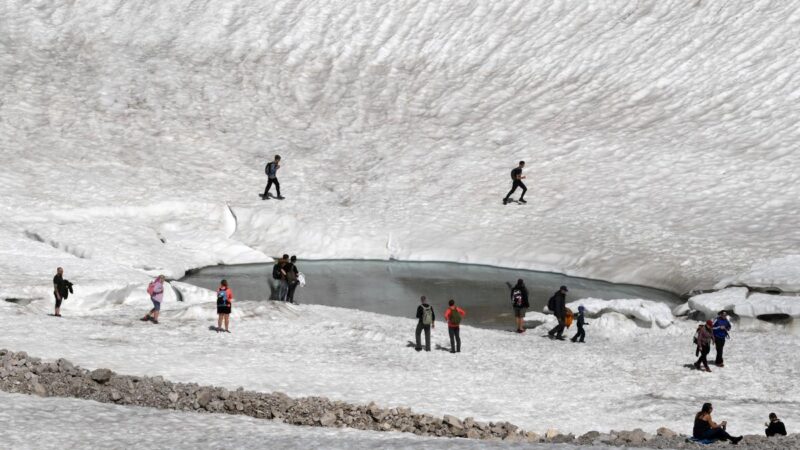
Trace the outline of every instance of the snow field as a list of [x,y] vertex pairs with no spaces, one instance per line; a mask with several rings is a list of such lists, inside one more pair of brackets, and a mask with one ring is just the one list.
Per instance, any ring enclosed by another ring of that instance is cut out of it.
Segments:
[[[150,306],[145,296],[132,294],[117,302],[77,304],[64,303],[62,320],[46,316],[51,302],[34,301],[26,305],[0,302],[0,315],[11,317],[0,345],[49,359],[63,357],[88,368],[107,367],[120,373],[161,376],[172,380],[269,391],[282,391],[293,396],[317,395],[354,402],[406,407],[436,415],[451,414],[488,421],[506,420],[532,431],[543,432],[552,426],[563,432],[642,428],[653,433],[661,425],[688,433],[692,414],[704,400],[714,402],[718,414],[728,420],[736,432],[758,433],[765,414],[773,410],[788,421],[800,416],[795,363],[784,351],[797,344],[797,336],[779,332],[742,332],[734,328],[733,338],[726,348],[726,368],[706,374],[683,367],[695,360],[691,339],[695,322],[678,322],[667,328],[644,328],[620,314],[611,312],[589,322],[586,345],[542,339],[547,324],[524,335],[463,326],[463,353],[451,356],[445,325],[440,322],[433,332],[434,351],[417,353],[407,345],[413,339],[414,321],[337,308],[246,300],[235,303],[230,334],[218,334],[208,329],[217,322],[212,297],[199,297],[180,304],[167,299],[160,326],[138,321]],[[186,296],[191,297],[188,287],[178,285]]]

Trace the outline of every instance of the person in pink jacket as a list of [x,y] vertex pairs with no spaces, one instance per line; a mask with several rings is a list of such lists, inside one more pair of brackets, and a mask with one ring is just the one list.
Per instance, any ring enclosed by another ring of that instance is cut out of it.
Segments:
[[163,299],[164,282],[165,278],[164,275],[160,275],[148,285],[147,291],[150,297],[153,307],[141,320],[144,321],[151,321],[155,324],[159,323],[158,319],[160,311],[161,303]]

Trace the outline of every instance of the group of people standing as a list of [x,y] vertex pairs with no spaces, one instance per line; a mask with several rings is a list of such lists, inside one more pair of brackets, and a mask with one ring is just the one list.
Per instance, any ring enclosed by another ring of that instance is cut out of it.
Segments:
[[271,283],[271,295],[270,299],[293,303],[295,292],[298,286],[304,283],[304,276],[299,270],[297,266],[297,257],[293,255],[284,254],[273,267],[272,274],[272,279],[278,282],[277,290]]
[[[415,351],[422,351],[421,338],[423,331],[425,336],[425,351],[431,351],[431,329],[435,327],[435,313],[432,306],[428,304],[427,297],[423,295],[420,299],[420,304],[417,309],[416,317],[418,321],[415,334],[416,342]],[[444,314],[444,320],[447,324],[450,341],[450,353],[461,353],[460,324],[466,316],[466,311],[460,307],[456,305],[454,299],[450,299]]]
[[694,363],[694,367],[698,370],[704,370],[711,373],[707,359],[712,343],[715,347],[716,351],[715,365],[718,367],[724,367],[723,351],[726,340],[730,338],[730,331],[732,327],[726,311],[722,309],[714,321],[708,320],[704,323],[699,325],[695,333],[694,342],[696,345],[695,356],[699,356],[698,360]]

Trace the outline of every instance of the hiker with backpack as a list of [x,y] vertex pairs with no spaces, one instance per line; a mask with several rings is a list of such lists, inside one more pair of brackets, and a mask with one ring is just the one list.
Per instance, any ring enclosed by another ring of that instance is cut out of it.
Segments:
[[299,272],[296,265],[297,258],[293,255],[282,268],[282,272],[285,276],[287,285],[286,292],[286,296],[282,300],[290,303],[294,303],[293,299],[295,290],[299,282]]
[[585,335],[585,331],[583,327],[589,324],[585,322],[584,316],[585,310],[584,306],[580,305],[578,308],[577,321],[577,332],[575,336],[570,340],[573,342],[577,342],[584,343]]
[[160,275],[148,284],[147,293],[149,294],[153,307],[141,320],[144,321],[150,321],[154,324],[159,324],[158,320],[160,312],[161,304],[163,297],[164,283],[165,279],[164,275]]
[[[218,323],[216,331],[224,331],[230,333],[229,328],[229,320],[232,308],[233,294],[228,285],[227,280],[223,279],[220,283],[220,286],[217,291],[217,305]],[[224,322],[224,330],[222,327]]]
[[460,326],[461,322],[466,315],[466,312],[461,308],[456,306],[454,300],[450,299],[448,303],[449,306],[445,312],[445,320],[448,325],[448,330],[451,347],[450,353],[456,353],[461,351]]
[[55,308],[53,316],[57,317],[61,317],[60,310],[62,301],[67,298],[69,294],[73,292],[72,283],[63,278],[63,268],[58,266],[57,273],[53,279],[54,292],[55,304]]
[[524,322],[524,318],[527,310],[530,306],[529,301],[528,291],[522,279],[518,279],[517,284],[511,287],[511,299],[516,325],[516,333],[525,333]]
[[522,192],[519,199],[519,203],[526,203],[524,196],[527,190],[526,186],[521,180],[527,178],[521,174],[525,165],[525,161],[520,161],[518,166],[511,171],[512,187],[511,189],[503,200],[503,204],[506,205],[510,200],[511,195],[515,192],[518,187],[521,188]]
[[694,364],[694,366],[697,370],[701,370],[701,364],[703,365],[706,372],[711,372],[707,360],[707,356],[710,351],[710,346],[713,341],[713,324],[711,320],[708,320],[703,326],[699,327],[695,335],[694,341],[697,347],[696,356],[699,351],[700,357]]
[[713,329],[714,341],[716,350],[715,365],[719,367],[724,367],[723,350],[726,340],[730,337],[729,332],[731,328],[731,324],[728,319],[726,310],[723,310],[719,312],[717,317],[713,324]]
[[733,437],[726,431],[727,423],[725,420],[718,424],[713,421],[710,414],[713,410],[711,403],[704,403],[700,412],[697,413],[695,417],[692,435],[695,440],[709,441],[709,443],[718,440],[729,440],[732,444],[736,445],[742,440],[743,436]]
[[433,308],[427,302],[426,296],[422,295],[420,299],[421,304],[418,306],[416,314],[418,321],[415,334],[416,344],[415,350],[419,352],[422,350],[421,341],[421,335],[424,329],[425,335],[425,351],[430,351],[431,349],[430,343],[431,335],[431,329],[435,327],[435,314]]
[[280,195],[280,186],[279,182],[277,178],[277,171],[280,167],[280,163],[281,159],[280,155],[275,155],[274,160],[268,163],[265,168],[265,173],[268,177],[268,181],[261,199],[268,200],[270,197],[269,190],[274,183],[276,189],[277,197],[274,198],[281,200],[285,198]]
[[568,291],[567,287],[562,285],[559,290],[548,300],[548,309],[556,316],[558,323],[555,327],[548,332],[548,336],[553,339],[564,340],[562,335],[566,325],[566,294]]
[[[269,283],[271,291],[270,300],[281,300],[284,287],[282,281],[285,277],[283,271],[284,266],[288,262],[289,254],[285,254],[273,265],[272,272],[272,281]],[[286,291],[288,294],[288,284],[286,287]]]

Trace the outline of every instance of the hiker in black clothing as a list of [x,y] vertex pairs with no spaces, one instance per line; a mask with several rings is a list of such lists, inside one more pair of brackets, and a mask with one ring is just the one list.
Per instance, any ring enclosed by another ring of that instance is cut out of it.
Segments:
[[577,326],[577,332],[575,336],[570,340],[573,342],[577,342],[584,343],[585,335],[585,331],[583,327],[589,324],[584,321],[584,317],[585,309],[582,305],[578,307],[578,312],[576,320]]
[[421,304],[417,307],[416,317],[418,321],[415,334],[416,342],[415,351],[422,351],[421,340],[421,336],[423,329],[425,333],[425,351],[430,351],[431,349],[430,343],[431,335],[431,329],[435,327],[435,314],[432,307],[427,302],[426,296],[421,296],[420,300]]
[[278,299],[281,301],[286,301],[288,296],[289,284],[289,272],[292,272],[293,267],[289,261],[289,254],[284,254],[279,262],[280,266],[280,271],[279,288]]
[[61,317],[60,308],[63,300],[67,298],[72,291],[72,284],[67,280],[63,279],[63,268],[58,266],[57,273],[53,279],[55,303],[54,317]]
[[549,331],[548,335],[552,338],[564,340],[562,334],[565,328],[566,312],[566,299],[565,297],[568,290],[566,286],[561,286],[559,290],[551,297],[548,303],[548,307],[554,314],[558,320],[558,325]]
[[696,413],[693,429],[693,436],[695,439],[712,440],[730,440],[732,444],[736,445],[742,438],[742,436],[734,437],[726,432],[727,421],[723,421],[718,425],[712,420],[711,415],[713,408],[710,403],[704,403],[700,412]]
[[526,186],[521,180],[527,178],[521,174],[525,165],[525,161],[520,161],[518,166],[511,171],[512,185],[511,189],[503,200],[504,205],[508,203],[510,197],[515,191],[518,187],[522,189],[522,194],[520,195],[519,202],[522,203],[526,203],[524,196],[527,190]]
[[286,270],[287,270],[288,287],[287,300],[290,303],[294,303],[294,294],[296,289],[300,282],[298,278],[299,272],[296,264],[297,258],[295,255],[292,255],[288,266]]
[[284,199],[280,193],[280,186],[279,182],[277,178],[277,171],[280,167],[280,163],[281,159],[280,155],[275,155],[274,161],[268,163],[265,168],[265,172],[268,177],[268,182],[261,199],[265,200],[269,199],[269,190],[274,183],[276,190],[277,196],[276,198],[280,200]]
[[766,423],[767,428],[765,431],[766,437],[772,437],[778,435],[786,436],[787,434],[786,429],[784,424],[780,421],[775,413],[770,413],[769,416],[770,422]]
[[511,291],[511,300],[516,323],[516,333],[525,333],[524,324],[524,319],[526,311],[530,307],[528,291],[522,279],[518,279],[516,285],[512,286],[509,284]]

